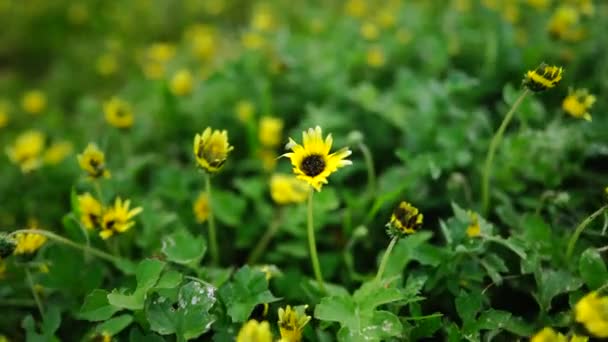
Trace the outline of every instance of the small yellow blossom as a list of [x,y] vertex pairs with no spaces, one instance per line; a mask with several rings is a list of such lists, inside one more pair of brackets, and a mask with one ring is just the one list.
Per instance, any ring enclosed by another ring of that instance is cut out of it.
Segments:
[[376,21],[381,27],[386,29],[394,27],[396,22],[395,12],[390,8],[387,8],[380,10],[376,16]]
[[464,13],[470,12],[472,6],[471,1],[472,0],[452,0],[453,5],[457,11]]
[[470,211],[467,212],[467,213],[470,219],[470,223],[467,228],[466,233],[469,238],[472,238],[477,237],[481,234],[481,230],[477,213]]
[[364,16],[367,11],[368,7],[366,1],[364,0],[348,0],[345,4],[344,9],[347,15],[357,18]]
[[559,39],[567,41],[574,42],[582,40],[584,36],[584,30],[579,25],[580,15],[579,17],[579,12],[574,6],[564,5],[558,7],[550,18],[548,26],[548,30],[551,35]]
[[105,160],[105,154],[93,143],[89,143],[83,152],[77,156],[78,161],[80,166],[82,170],[86,172],[91,179],[96,179],[101,177],[108,178],[110,177],[110,172],[106,169]]
[[235,106],[235,113],[239,121],[245,123],[249,121],[252,118],[255,113],[255,108],[254,104],[250,101],[246,100],[240,100]]
[[147,57],[155,61],[162,62],[166,62],[172,59],[175,54],[176,50],[174,45],[167,43],[154,43],[148,47],[147,53]]
[[118,69],[118,60],[115,54],[110,53],[106,53],[101,55],[97,58],[96,65],[96,70],[99,75],[106,77],[112,75],[116,73]]
[[573,117],[579,119],[581,118],[588,121],[592,120],[591,114],[587,111],[592,107],[596,100],[596,96],[589,94],[588,89],[579,89],[574,91],[570,90],[568,96],[564,99],[562,103],[562,107],[564,111]]
[[275,147],[281,143],[283,126],[284,124],[282,119],[268,116],[263,116],[260,120],[258,133],[260,142],[264,147],[268,147],[270,148]]
[[175,74],[171,80],[170,84],[170,88],[172,93],[177,96],[185,96],[191,94],[193,87],[193,79],[192,75],[189,70],[185,69],[181,69]]
[[88,229],[93,229],[100,226],[101,221],[102,209],[103,211],[102,204],[96,199],[89,192],[78,196],[78,211],[80,214],[80,220],[84,227]]
[[71,142],[67,141],[58,141],[49,146],[49,148],[45,151],[44,156],[44,163],[52,165],[56,165],[60,163],[64,160],[71,154],[73,150],[73,146]]
[[383,67],[386,63],[386,58],[384,52],[384,50],[380,47],[378,45],[367,50],[366,55],[366,63],[371,67],[375,68],[379,68]]
[[568,342],[565,336],[548,327],[546,327],[532,337],[531,336],[530,342]]
[[525,86],[530,90],[534,92],[540,92],[554,87],[562,78],[563,68],[555,66],[550,66],[544,63],[540,63],[542,64],[534,70],[531,70],[526,73],[524,77],[523,84]]
[[242,326],[236,338],[236,342],[272,342],[272,334],[269,323],[266,320],[260,323],[253,319],[250,320]]
[[36,90],[32,90],[27,92],[23,95],[21,104],[24,111],[30,114],[36,115],[42,113],[46,109],[47,101],[46,95],[42,91]]
[[300,342],[302,339],[302,332],[307,323],[311,320],[311,316],[306,315],[305,312],[307,305],[300,308],[300,310],[295,310],[289,305],[284,309],[279,307],[278,314],[278,323],[282,341],[287,342]]
[[[37,251],[48,240],[44,235],[33,233],[19,233],[15,235],[16,247],[14,251],[14,255],[31,254]],[[27,229],[38,229],[37,224],[33,222]]]
[[241,42],[243,46],[247,49],[252,50],[258,50],[264,47],[266,43],[266,39],[260,34],[259,33],[250,31],[251,32],[245,32],[241,37]]
[[14,164],[19,165],[23,173],[27,173],[40,167],[42,163],[42,159],[41,155],[43,151],[45,142],[45,137],[43,133],[34,130],[30,130],[19,135],[12,146],[7,147],[6,152],[9,158]]
[[[224,0],[207,0],[203,2],[202,1],[203,8],[205,12],[211,15],[215,15],[216,16],[222,13],[226,7],[226,1]],[[197,4],[198,6],[198,2],[196,2]]]
[[211,209],[209,203],[209,197],[207,193],[201,192],[197,198],[193,205],[193,212],[197,223],[204,223],[208,219]]
[[228,144],[228,135],[226,130],[221,131],[217,130],[213,130],[208,126],[202,134],[196,134],[194,139],[193,150],[197,163],[201,168],[210,173],[218,172],[223,166],[228,156],[229,152],[233,150],[233,147]]
[[306,182],[290,175],[278,174],[273,174],[270,180],[270,193],[273,200],[276,204],[283,205],[292,204],[304,202],[307,198],[309,191],[309,187]]
[[121,129],[127,129],[133,126],[134,121],[134,117],[132,108],[130,104],[125,101],[117,97],[113,97],[104,103],[103,106],[106,122],[115,127]]
[[551,4],[551,0],[527,0],[527,3],[538,10],[543,10],[547,9],[550,5]]
[[388,230],[387,231],[390,236],[402,236],[412,234],[419,230],[421,228],[423,221],[423,214],[418,211],[420,210],[407,202],[403,201],[394,209],[389,222],[387,225]]
[[207,60],[214,56],[216,52],[218,43],[215,31],[213,28],[207,25],[195,24],[185,30],[185,37],[190,43],[193,54],[200,59]]
[[608,297],[602,296],[597,292],[593,291],[588,294],[578,301],[575,307],[574,313],[576,322],[582,324],[589,333],[596,337],[603,338],[608,338],[608,315],[605,313],[608,312]]
[[254,10],[252,15],[251,22],[251,26],[254,30],[262,32],[266,32],[271,31],[275,29],[277,25],[275,17],[276,17],[272,12],[269,6],[265,5],[258,5]]
[[365,22],[365,23],[361,25],[360,32],[361,35],[364,39],[369,40],[375,40],[379,37],[380,33],[380,31],[376,25],[374,23],[370,22]]
[[132,219],[144,210],[140,207],[130,209],[130,200],[123,201],[120,197],[117,197],[113,206],[105,210],[102,216],[101,223],[101,230],[100,235],[103,240],[107,239],[116,233],[123,233],[130,229],[135,223]]

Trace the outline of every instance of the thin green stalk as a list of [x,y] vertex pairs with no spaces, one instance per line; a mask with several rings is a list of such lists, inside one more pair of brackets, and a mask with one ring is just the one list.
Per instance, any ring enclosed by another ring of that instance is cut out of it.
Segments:
[[259,258],[265,251],[269,243],[278,231],[282,220],[282,208],[280,208],[274,220],[270,224],[268,228],[253,250],[249,255],[247,263],[251,265],[255,264]]
[[94,183],[94,187],[100,203],[103,205],[104,203],[103,193],[102,192],[99,180],[94,180],[93,183]]
[[496,150],[502,140],[505,131],[508,125],[514,116],[517,109],[521,104],[530,91],[526,88],[521,93],[505,116],[499,128],[491,140],[486,157],[482,175],[482,214],[487,215],[489,208],[489,201],[490,185],[489,183],[492,170],[491,169]]
[[384,272],[389,259],[389,257],[395,245],[399,238],[400,237],[397,236],[393,237],[388,246],[385,252],[378,270],[376,277],[376,281],[380,281]]
[[316,243],[314,230],[313,213],[313,196],[314,190],[310,189],[308,200],[307,221],[307,227],[310,255],[314,273],[320,289],[324,293],[326,292],[317,253]]
[[31,290],[34,300],[39,311],[41,317],[44,319],[44,310],[42,304],[38,295],[34,287],[34,285],[31,274],[27,265],[24,268],[28,284]]
[[6,306],[25,307],[29,307],[36,306],[36,304],[35,300],[27,299],[10,299],[6,298],[8,299],[0,299],[0,307]]
[[220,260],[219,255],[217,242],[215,222],[214,215],[214,211],[212,205],[212,197],[210,175],[207,173],[205,173],[205,178],[206,190],[209,201],[209,213],[208,218],[209,236],[210,254],[211,252],[212,261],[214,265],[219,265]]
[[376,188],[376,180],[374,164],[373,160],[372,155],[368,147],[363,142],[359,142],[359,148],[363,155],[367,170],[368,174],[368,195],[372,198],[374,197]]
[[571,257],[575,247],[577,241],[581,234],[590,223],[607,209],[608,209],[608,204],[606,204],[590,215],[583,220],[576,228],[569,240],[566,253],[566,258],[568,261]]

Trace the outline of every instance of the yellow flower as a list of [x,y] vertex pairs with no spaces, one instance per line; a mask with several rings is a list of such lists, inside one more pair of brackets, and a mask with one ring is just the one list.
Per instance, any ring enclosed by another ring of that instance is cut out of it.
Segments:
[[266,41],[264,37],[260,34],[256,32],[246,32],[241,36],[241,40],[242,44],[246,49],[253,50],[258,50],[262,48],[263,48],[266,43]]
[[595,291],[588,294],[578,301],[578,302],[575,306],[575,320],[584,326],[589,333],[596,337],[603,338],[608,338],[608,298],[600,295]]
[[191,94],[193,87],[193,80],[192,75],[189,70],[185,69],[181,69],[175,74],[171,80],[170,84],[170,88],[173,94],[177,96],[185,96]]
[[236,338],[236,342],[272,342],[272,335],[269,324],[266,320],[260,323],[253,319],[250,320],[242,326]]
[[208,126],[202,134],[195,134],[193,149],[198,165],[206,171],[210,173],[218,172],[223,166],[228,156],[228,153],[233,150],[233,147],[228,144],[228,135],[226,130],[221,131],[217,130],[213,130]]
[[32,90],[25,93],[22,98],[22,107],[27,113],[36,115],[40,113],[45,110],[47,102],[46,95],[42,91],[36,90]]
[[193,205],[193,211],[195,218],[198,223],[203,223],[208,219],[210,212],[209,198],[206,192],[201,192],[197,198]]
[[78,196],[78,210],[80,214],[80,220],[84,227],[88,229],[93,229],[100,225],[101,221],[102,209],[102,204],[88,192]]
[[268,116],[263,116],[260,120],[258,133],[260,142],[264,147],[268,147],[270,148],[275,147],[281,143],[283,126],[284,124],[282,119]]
[[73,150],[73,146],[71,142],[67,141],[60,141],[54,143],[45,151],[44,155],[44,159],[45,163],[53,165],[60,164],[64,159],[71,154]]
[[165,74],[165,67],[164,63],[159,62],[155,61],[148,61],[143,64],[143,72],[146,77],[147,78],[151,80],[158,80],[162,78]]
[[360,29],[360,33],[363,38],[367,40],[376,40],[379,36],[380,32],[377,26],[371,22],[367,22],[362,25]]
[[278,323],[282,340],[286,342],[300,342],[302,338],[302,331],[306,325],[311,320],[311,316],[306,315],[305,312],[307,305],[306,305],[299,310],[295,310],[289,305],[284,309],[279,307],[278,314]]
[[263,32],[271,31],[275,29],[277,25],[275,20],[275,16],[267,5],[263,5],[261,6],[257,6],[254,11],[251,20],[251,27],[255,30]]
[[255,112],[255,108],[254,104],[250,101],[246,100],[241,100],[236,104],[235,109],[235,113],[239,121],[243,122],[244,123],[249,121],[253,116]]
[[395,15],[392,8],[387,8],[380,10],[378,14],[376,16],[376,21],[381,27],[386,28],[390,28],[394,26],[396,21]]
[[473,211],[468,211],[467,213],[471,221],[471,222],[467,228],[466,233],[469,238],[473,238],[478,236],[481,234],[481,230],[477,213],[471,212]]
[[531,336],[530,342],[568,342],[565,336],[555,331],[552,328],[546,327],[532,337]]
[[141,207],[130,209],[130,200],[125,200],[124,203],[119,196],[115,201],[114,206],[106,209],[102,216],[101,225],[101,230],[100,235],[103,240],[107,239],[115,233],[123,233],[130,229],[136,222],[130,220],[143,211]]
[[270,193],[272,198],[277,204],[281,205],[294,204],[304,202],[307,198],[309,190],[309,187],[307,183],[291,175],[277,174],[273,174],[270,180]]
[[[17,255],[26,254],[31,254],[37,251],[48,239],[44,236],[39,234],[33,233],[19,233],[15,235],[16,247],[13,254]],[[27,229],[38,229],[36,223],[32,223]]]
[[550,66],[544,63],[540,63],[542,64],[534,70],[531,70],[526,73],[523,81],[523,85],[533,92],[540,92],[554,87],[562,78],[562,67]]
[[111,53],[105,53],[98,57],[96,63],[96,70],[99,75],[106,77],[115,74],[118,69],[118,61],[115,55]]
[[166,62],[173,58],[175,54],[175,46],[171,44],[167,43],[154,43],[148,47],[147,53],[147,57],[152,60],[159,62]]
[[9,158],[14,164],[19,165],[23,173],[27,173],[40,167],[42,163],[41,155],[43,151],[45,142],[45,137],[43,133],[34,130],[30,130],[19,135],[12,146],[7,147],[6,152]]
[[591,116],[588,111],[592,106],[596,100],[595,96],[590,94],[587,89],[579,89],[574,91],[570,90],[568,96],[563,100],[562,107],[568,114],[575,118],[581,118],[591,122]]
[[375,68],[379,68],[383,67],[386,63],[386,58],[384,52],[382,48],[378,46],[374,46],[367,50],[366,55],[366,63],[371,67]]
[[195,24],[185,30],[185,37],[190,43],[193,54],[197,57],[204,60],[208,59],[214,56],[216,50],[217,42],[216,34],[211,26],[199,24]]
[[548,8],[551,2],[551,0],[527,0],[527,3],[531,6],[539,10],[543,10]]
[[387,231],[390,236],[401,236],[415,233],[415,232],[421,228],[423,221],[423,214],[419,212],[419,210],[408,202],[402,201],[394,210],[391,216],[390,221],[387,225],[388,229]]
[[90,178],[96,179],[101,177],[110,178],[110,172],[106,169],[105,160],[105,156],[103,152],[93,143],[89,143],[83,152],[77,156],[78,161],[81,169],[87,173]]
[[557,8],[551,17],[548,26],[549,33],[559,39],[573,42],[580,41],[584,36],[584,30],[579,25],[579,18],[580,20],[579,12],[574,6],[564,5]]
[[366,13],[367,9],[367,4],[365,0],[348,0],[345,5],[344,7],[346,14],[352,17],[358,18],[363,16]]
[[116,97],[112,97],[109,101],[106,101],[103,105],[104,112],[106,121],[111,125],[117,128],[122,129],[127,129],[133,126],[134,121],[134,117],[132,108],[130,104],[125,101],[121,99]]
[[280,157],[289,157],[293,166],[293,171],[298,178],[305,181],[318,191],[321,191],[322,185],[328,183],[327,178],[340,167],[353,164],[350,160],[344,159],[353,153],[347,148],[343,148],[331,154],[329,153],[332,148],[333,139],[330,133],[323,142],[322,129],[317,125],[316,127],[303,132],[303,145],[297,144],[293,139],[289,138],[289,142],[286,146],[293,151],[284,154]]

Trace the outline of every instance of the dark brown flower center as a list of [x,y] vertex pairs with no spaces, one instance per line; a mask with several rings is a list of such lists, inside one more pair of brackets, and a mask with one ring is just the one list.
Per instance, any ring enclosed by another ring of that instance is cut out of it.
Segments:
[[308,176],[313,177],[318,175],[324,171],[326,165],[324,158],[320,155],[309,155],[302,160],[300,167],[304,174]]

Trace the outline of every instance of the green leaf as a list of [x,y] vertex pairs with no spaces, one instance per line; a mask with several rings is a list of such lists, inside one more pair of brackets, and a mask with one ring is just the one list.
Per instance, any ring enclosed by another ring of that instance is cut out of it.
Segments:
[[120,308],[114,306],[109,303],[107,296],[108,296],[108,292],[104,290],[100,289],[96,289],[91,292],[85,299],[84,303],[81,308],[78,314],[78,317],[89,321],[101,321],[106,320],[113,316]]
[[472,292],[468,293],[462,290],[455,300],[456,309],[465,326],[475,321],[477,313],[481,310],[482,306],[482,295],[478,292]]
[[266,303],[271,303],[280,299],[274,297],[268,289],[268,284],[264,273],[260,271],[252,269],[248,266],[245,266],[235,273],[233,281],[226,284],[219,290],[220,297],[227,307],[228,313],[234,322],[243,322],[247,320],[256,305]]
[[481,314],[478,320],[478,328],[485,330],[501,331],[505,330],[515,334],[521,337],[526,337],[532,335],[534,332],[534,326],[527,323],[521,318],[512,316],[510,312],[491,309]]
[[576,290],[582,286],[581,280],[573,276],[568,272],[560,270],[539,270],[536,275],[536,279],[538,288],[534,296],[537,300],[542,310],[549,310],[551,307],[551,302],[554,297],[560,294]]
[[[46,287],[59,290],[71,296],[84,296],[94,289],[100,287],[104,276],[103,269],[97,260],[93,259],[86,263],[82,252],[76,250],[64,248],[63,246],[54,245],[49,247],[46,251],[47,260],[51,266],[49,272],[42,275],[41,280],[42,285]],[[94,269],[94,272],[82,272],[87,269]]]
[[168,260],[180,264],[185,264],[183,265],[198,263],[203,257],[207,248],[206,243],[203,237],[199,235],[198,236],[194,236],[188,231],[184,229],[180,229],[173,233],[164,237],[162,240],[162,252],[166,255]]
[[140,330],[139,328],[134,326],[135,327],[132,327],[129,333],[129,342],[165,342],[165,340],[160,336],[152,332],[148,334],[143,334]]
[[605,263],[597,250],[593,248],[589,248],[584,251],[579,260],[579,271],[586,285],[592,290],[594,290],[604,285],[608,280],[608,272]]
[[124,314],[110,319],[100,324],[95,328],[95,332],[99,334],[106,334],[112,336],[116,335],[126,328],[133,322],[133,318],[130,314]]
[[144,302],[148,291],[156,284],[165,265],[164,262],[154,259],[146,259],[139,264],[136,271],[137,288],[130,295],[121,293],[115,290],[107,296],[109,303],[117,307],[132,310],[140,310],[144,308]]
[[229,226],[238,227],[242,222],[242,217],[247,205],[246,200],[241,196],[235,193],[226,191],[217,190],[212,193],[211,205],[214,213],[221,222]]

